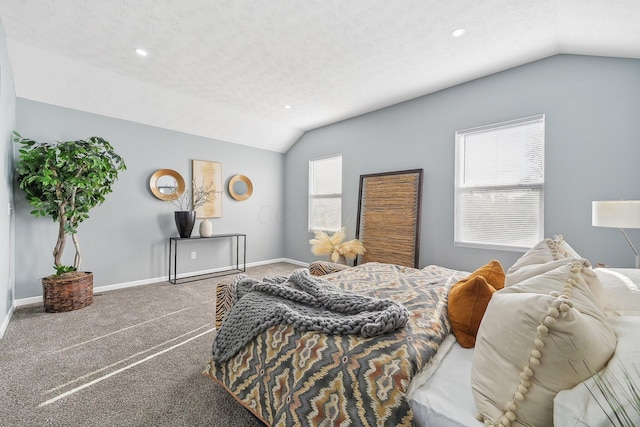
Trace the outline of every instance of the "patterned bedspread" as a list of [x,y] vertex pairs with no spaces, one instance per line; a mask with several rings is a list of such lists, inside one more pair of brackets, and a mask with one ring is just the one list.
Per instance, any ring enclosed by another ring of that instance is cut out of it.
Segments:
[[410,318],[405,328],[381,336],[366,338],[355,336],[328,335],[316,332],[298,332],[291,326],[273,326],[260,334],[231,359],[223,363],[218,363],[211,359],[204,373],[225,387],[236,399],[269,426],[413,426],[413,415],[406,398],[406,393],[413,378],[436,352],[450,330],[447,314],[447,297],[450,286],[463,277],[464,273],[433,266],[421,270],[387,264],[368,263],[322,277],[340,287],[374,297],[395,299],[410,311]]

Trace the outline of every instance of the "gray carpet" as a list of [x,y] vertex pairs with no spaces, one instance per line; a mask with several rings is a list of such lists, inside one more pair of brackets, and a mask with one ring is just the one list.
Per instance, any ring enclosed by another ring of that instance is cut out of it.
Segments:
[[[260,422],[234,400],[225,390],[202,373],[210,354],[213,339],[215,284],[221,280],[231,280],[233,275],[220,278],[176,285],[166,282],[106,292],[95,297],[92,306],[66,313],[45,313],[41,304],[19,307],[14,313],[4,337],[0,342],[0,425],[8,426],[262,426]],[[301,267],[286,263],[277,263],[247,269],[247,275],[258,278],[288,273]]]

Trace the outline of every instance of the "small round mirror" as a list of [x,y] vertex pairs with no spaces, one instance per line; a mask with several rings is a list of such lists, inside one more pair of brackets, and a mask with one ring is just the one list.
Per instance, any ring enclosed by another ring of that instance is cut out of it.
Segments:
[[253,188],[252,183],[249,178],[243,175],[236,175],[231,178],[228,186],[229,192],[231,196],[236,200],[242,201],[248,199],[252,194]]
[[178,189],[178,183],[176,179],[172,176],[168,175],[160,176],[156,182],[156,187],[158,191],[164,195],[171,195],[175,193]]
[[248,188],[247,184],[243,181],[238,181],[234,183],[233,188],[233,192],[240,196],[246,194],[248,190]]
[[162,169],[155,172],[151,177],[149,183],[150,190],[158,199],[166,201],[174,200],[181,196],[185,189],[185,183],[183,178],[179,173],[174,170],[168,169]]

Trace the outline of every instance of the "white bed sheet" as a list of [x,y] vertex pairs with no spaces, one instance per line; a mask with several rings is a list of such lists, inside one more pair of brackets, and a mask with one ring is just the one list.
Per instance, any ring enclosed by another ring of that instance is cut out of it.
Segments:
[[[471,369],[473,349],[466,349],[460,346],[451,334],[443,344],[434,363],[426,368],[431,373],[423,384],[409,390],[408,396],[409,402],[414,414],[414,422],[416,426],[425,427],[429,426],[448,427],[481,427],[485,425],[475,418],[477,413],[471,387]],[[447,340],[454,341],[447,344]]]

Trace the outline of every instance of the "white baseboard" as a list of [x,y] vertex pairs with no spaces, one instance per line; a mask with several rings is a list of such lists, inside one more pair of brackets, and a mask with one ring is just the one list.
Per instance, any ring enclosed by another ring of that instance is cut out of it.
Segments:
[[306,262],[300,261],[287,258],[276,258],[278,259],[274,259],[256,262],[251,263],[247,263],[247,267],[253,267],[263,265],[272,264],[280,262],[284,262],[304,267],[308,267],[310,263]]
[[42,295],[38,296],[32,297],[23,298],[14,300],[14,306],[17,307],[37,303],[39,302],[42,303],[43,299]]
[[[152,278],[134,281],[115,284],[98,286],[94,286],[94,294],[113,290],[145,285],[160,282],[168,282],[169,276],[162,276],[160,277]],[[245,264],[247,268],[271,264],[279,262],[285,262],[306,267],[309,263],[285,258],[273,259],[249,263]],[[199,271],[178,274],[178,278],[186,277],[194,275],[214,273],[234,268],[235,266],[224,267]],[[14,303],[14,307],[18,307],[36,303],[42,303],[42,295],[39,296],[16,299]],[[5,322],[7,326],[11,315],[10,313]],[[0,329],[0,339],[4,330]],[[4,324],[2,326],[6,327]]]
[[286,258],[282,258],[279,262],[285,262],[304,267],[308,267],[309,265],[309,263],[307,262],[299,261],[291,259]]
[[0,339],[2,339],[11,319],[11,318],[16,306],[12,305],[7,315],[4,319],[0,325]]

